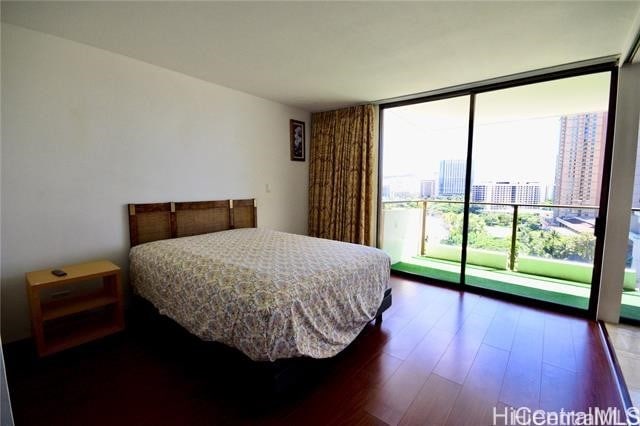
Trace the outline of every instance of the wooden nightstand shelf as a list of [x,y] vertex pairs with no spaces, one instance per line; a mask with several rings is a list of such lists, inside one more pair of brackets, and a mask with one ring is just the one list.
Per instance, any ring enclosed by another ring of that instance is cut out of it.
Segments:
[[[117,332],[124,328],[124,320],[122,294],[120,279],[120,268],[109,261],[98,261],[67,266],[62,268],[68,275],[59,278],[52,274],[50,269],[26,273],[26,285],[31,314],[32,330],[39,356],[44,356]],[[46,289],[69,286],[102,277],[102,288],[97,291],[46,302],[42,302],[40,291]]]

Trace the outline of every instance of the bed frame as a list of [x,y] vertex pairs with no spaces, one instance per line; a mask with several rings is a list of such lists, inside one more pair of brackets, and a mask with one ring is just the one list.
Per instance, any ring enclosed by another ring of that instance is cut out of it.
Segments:
[[[193,202],[173,202],[138,204],[128,204],[130,239],[131,247],[141,244],[154,241],[202,234],[238,228],[255,228],[257,224],[257,211],[255,199],[240,199],[234,200],[197,201]],[[382,321],[382,313],[391,306],[392,302],[391,288],[384,293],[383,299],[375,317],[375,322],[378,326]]]
[[[254,199],[238,200],[196,201],[141,204],[129,204],[129,236],[131,240],[131,247],[148,242],[188,236],[239,228],[255,228],[257,224],[257,213],[256,204]],[[291,384],[296,382],[300,376],[298,372],[299,366],[305,361],[295,360],[281,360],[273,362],[264,362],[258,363],[268,374],[272,389],[278,391],[288,388]],[[133,301],[138,307],[142,307],[137,314],[141,321],[160,316],[155,308],[148,302],[137,296]],[[387,289],[374,319],[377,326],[382,322],[382,313],[391,306],[391,289]]]

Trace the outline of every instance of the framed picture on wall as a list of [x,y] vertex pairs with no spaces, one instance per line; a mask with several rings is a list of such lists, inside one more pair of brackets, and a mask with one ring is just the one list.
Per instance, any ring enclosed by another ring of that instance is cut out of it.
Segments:
[[290,122],[290,145],[291,161],[305,161],[305,124],[304,122],[291,119]]

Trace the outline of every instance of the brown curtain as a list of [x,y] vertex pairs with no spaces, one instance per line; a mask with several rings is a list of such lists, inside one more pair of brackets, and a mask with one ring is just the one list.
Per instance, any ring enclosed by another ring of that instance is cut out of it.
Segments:
[[344,109],[311,114],[311,137],[309,207],[309,235],[318,237],[368,245],[370,244],[370,223],[372,211],[373,147],[375,110],[373,105],[364,105]]

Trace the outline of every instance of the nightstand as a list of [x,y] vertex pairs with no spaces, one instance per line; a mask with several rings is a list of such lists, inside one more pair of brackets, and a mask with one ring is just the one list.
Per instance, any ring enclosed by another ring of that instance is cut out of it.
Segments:
[[[124,330],[123,300],[119,267],[108,261],[96,261],[68,266],[60,268],[68,274],[60,277],[51,274],[52,269],[30,272],[26,274],[26,286],[31,315],[32,331],[39,356],[45,356]],[[45,289],[74,290],[70,287],[96,279],[102,279],[102,288],[81,294],[43,302],[41,296],[41,291]]]

